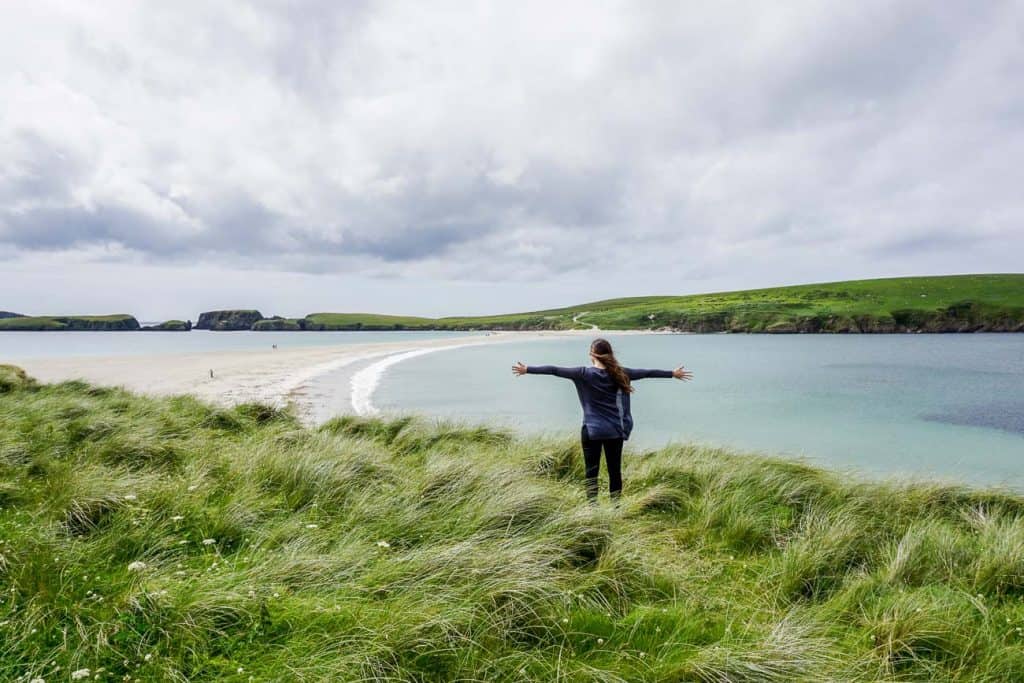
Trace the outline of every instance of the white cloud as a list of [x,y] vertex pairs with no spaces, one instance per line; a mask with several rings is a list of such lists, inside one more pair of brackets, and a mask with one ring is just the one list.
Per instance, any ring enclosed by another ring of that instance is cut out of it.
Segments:
[[[289,281],[296,297],[327,273],[343,273],[364,283],[385,277],[444,284],[466,280],[496,291],[522,291],[531,305],[544,305],[555,291],[609,296],[894,274],[1020,270],[1012,254],[1024,251],[1024,207],[1015,177],[1024,154],[1024,96],[1015,82],[1024,65],[1020,3],[936,7],[933,3],[719,3],[705,8],[668,3],[239,3],[36,3],[9,8],[0,35],[0,248],[10,266],[0,272],[0,287],[24,278],[52,258],[73,262],[99,303],[119,301],[110,261],[205,273],[214,294],[249,269],[308,272]],[[58,299],[57,284],[45,295],[36,290],[2,306],[27,308]],[[480,302],[452,286],[451,313]],[[428,309],[428,303],[398,301],[409,313]]]

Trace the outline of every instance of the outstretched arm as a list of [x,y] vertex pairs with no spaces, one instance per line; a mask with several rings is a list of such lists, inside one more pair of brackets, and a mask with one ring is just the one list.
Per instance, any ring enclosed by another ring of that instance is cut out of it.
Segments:
[[672,370],[644,369],[625,368],[630,380],[636,380],[648,378],[674,378],[683,381],[688,381],[692,379],[693,375],[691,371],[686,370],[682,365]]
[[583,376],[584,368],[580,367],[540,366],[528,366],[522,362],[518,362],[512,367],[513,373],[517,376],[521,376],[527,374],[537,374],[552,375],[567,379],[579,379]]

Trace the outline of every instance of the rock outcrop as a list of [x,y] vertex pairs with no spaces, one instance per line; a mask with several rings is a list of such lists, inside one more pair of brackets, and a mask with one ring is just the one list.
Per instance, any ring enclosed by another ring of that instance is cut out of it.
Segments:
[[884,334],[889,333],[959,333],[982,332],[1024,332],[1024,309],[1007,308],[1003,309],[982,306],[972,302],[961,302],[945,308],[930,310],[911,309],[891,311],[888,315],[837,315],[829,314],[807,315],[742,315],[729,312],[701,313],[689,315],[679,315],[668,321],[667,327],[675,331],[699,333],[718,332],[781,334],[848,333]]
[[141,328],[134,316],[120,314],[104,316],[26,316],[7,318],[0,320],[0,331],[133,331]]
[[289,319],[276,316],[261,320],[253,324],[252,331],[301,331],[305,329],[303,319]]
[[263,315],[257,310],[226,310],[210,311],[201,313],[197,322],[194,327],[201,330],[230,331],[250,330],[258,322],[264,319]]
[[156,325],[144,326],[140,329],[143,331],[190,331],[192,328],[192,324],[191,320],[186,321],[176,320],[170,320]]

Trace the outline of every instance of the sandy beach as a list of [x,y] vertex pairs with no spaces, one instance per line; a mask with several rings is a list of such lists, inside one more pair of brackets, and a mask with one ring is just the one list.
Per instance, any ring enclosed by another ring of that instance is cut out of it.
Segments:
[[323,416],[318,405],[318,397],[307,392],[307,384],[319,375],[349,368],[353,371],[353,396],[361,412],[373,412],[365,398],[373,389],[373,377],[358,377],[357,366],[379,359],[390,359],[389,364],[422,353],[460,347],[567,336],[592,335],[591,331],[555,331],[551,332],[505,332],[452,339],[410,339],[405,341],[259,350],[212,351],[150,355],[134,355],[23,359],[16,363],[43,383],[79,379],[101,386],[119,386],[136,392],[154,395],[192,394],[202,399],[221,404],[232,404],[256,401],[281,406],[292,404],[303,418],[314,420]]

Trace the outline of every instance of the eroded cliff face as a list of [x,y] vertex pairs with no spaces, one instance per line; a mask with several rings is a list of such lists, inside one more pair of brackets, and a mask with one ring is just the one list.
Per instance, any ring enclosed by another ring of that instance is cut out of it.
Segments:
[[303,319],[288,319],[280,317],[274,317],[261,320],[254,323],[251,329],[254,331],[300,331],[305,329]]
[[197,322],[194,327],[203,330],[228,331],[251,330],[254,324],[264,319],[263,315],[257,310],[220,310],[201,313]]
[[143,331],[181,331],[183,332],[192,330],[192,321],[169,320],[158,324],[157,325],[145,326],[140,329]]
[[676,316],[664,326],[675,331],[699,333],[723,332],[785,334],[791,333],[929,333],[1012,332],[1024,332],[1024,309],[994,309],[982,307],[970,302],[962,302],[946,308],[931,311],[917,310],[897,310],[881,316],[867,315],[760,316],[722,312]]
[[140,325],[136,318],[127,315],[127,317],[110,320],[83,318],[85,317],[54,317],[53,319],[60,323],[64,324],[64,330],[79,331],[132,331],[140,329]]

